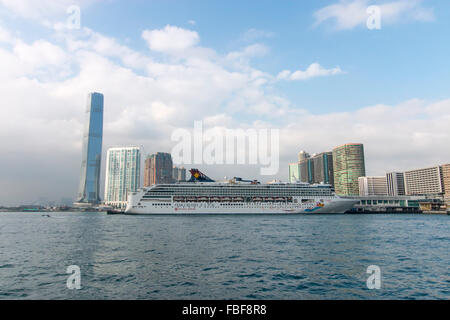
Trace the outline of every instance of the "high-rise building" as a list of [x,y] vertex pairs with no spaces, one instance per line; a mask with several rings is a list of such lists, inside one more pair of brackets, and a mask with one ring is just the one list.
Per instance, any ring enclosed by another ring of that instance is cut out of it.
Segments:
[[102,93],[90,93],[88,96],[83,135],[82,150],[82,158],[80,184],[76,202],[80,204],[96,204],[100,202],[100,176],[101,162],[102,146],[103,124],[103,116],[104,98]]
[[314,181],[314,163],[311,157],[299,162],[300,170],[300,181],[312,184]]
[[405,192],[404,173],[400,172],[389,172],[391,173],[386,173],[386,177],[387,187],[388,196],[403,196],[406,194]]
[[313,169],[312,179],[313,183],[318,183],[318,184],[322,183],[329,184],[334,186],[334,178],[333,161],[332,152],[324,152],[319,154],[313,155],[311,159],[313,163],[312,164],[312,171]]
[[387,189],[386,176],[368,176],[364,177],[358,177],[359,191],[359,196],[387,196]]
[[450,207],[450,164],[446,164],[441,166],[442,175],[443,179],[444,195],[444,200],[448,207],[449,209]]
[[433,167],[404,171],[405,184],[406,195],[438,195],[444,193],[443,176],[441,166],[435,166]]
[[358,178],[366,175],[365,170],[364,149],[363,144],[351,143],[339,146],[333,149],[332,155],[333,159],[334,181],[335,190],[338,195],[350,196],[353,195],[359,195],[359,189]]
[[303,150],[299,152],[298,157],[298,161],[299,163],[311,157],[310,156],[307,152],[306,152]]
[[135,192],[140,186],[140,167],[141,159],[139,147],[118,147],[108,149],[107,156],[105,187],[105,204],[115,207],[124,208],[126,205],[129,192]]
[[145,161],[144,178],[144,187],[151,186],[157,184],[168,184],[173,183],[173,164],[171,154],[167,153],[158,152],[147,157]]
[[176,182],[181,182],[186,181],[186,169],[183,167],[179,167],[173,166],[173,181]]
[[301,181],[300,169],[300,165],[297,161],[296,163],[290,163],[289,166],[289,182],[291,183],[295,183]]

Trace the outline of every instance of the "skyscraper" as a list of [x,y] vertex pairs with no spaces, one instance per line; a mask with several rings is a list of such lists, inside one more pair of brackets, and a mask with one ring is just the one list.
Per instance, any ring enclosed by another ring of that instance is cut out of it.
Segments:
[[301,150],[298,154],[298,161],[299,163],[309,158],[311,156],[308,153],[303,150]]
[[173,178],[174,182],[179,182],[186,181],[186,169],[183,167],[179,167],[173,166]]
[[322,183],[329,184],[334,186],[334,178],[333,161],[332,152],[323,152],[313,156],[311,159],[313,163],[312,167],[313,173],[312,177],[313,183],[318,183],[318,184]]
[[339,195],[359,195],[359,189],[358,178],[366,175],[365,171],[364,148],[362,144],[350,143],[334,148],[332,154],[333,158],[334,180],[335,191]]
[[159,152],[148,156],[145,162],[144,175],[144,188],[155,184],[162,184],[173,183],[173,164],[171,154]]
[[301,181],[300,172],[300,165],[297,161],[296,163],[290,163],[289,166],[289,182],[292,183],[300,182]]
[[126,205],[129,192],[135,192],[140,186],[140,167],[141,159],[139,147],[118,147],[109,149],[107,155],[105,186],[105,204],[115,207],[124,208]]
[[77,197],[77,203],[84,204],[96,204],[100,202],[100,196],[99,192],[100,180],[101,158],[102,148],[103,122],[103,116],[104,98],[102,93],[90,93],[88,96],[83,135],[81,173],[79,189]]

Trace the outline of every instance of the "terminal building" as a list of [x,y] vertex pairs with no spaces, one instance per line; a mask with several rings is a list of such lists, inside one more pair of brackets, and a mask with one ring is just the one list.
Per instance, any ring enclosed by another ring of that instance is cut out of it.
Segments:
[[426,196],[360,196],[356,197],[359,201],[350,212],[355,213],[422,213],[421,203],[435,203],[440,204],[440,200],[432,199]]

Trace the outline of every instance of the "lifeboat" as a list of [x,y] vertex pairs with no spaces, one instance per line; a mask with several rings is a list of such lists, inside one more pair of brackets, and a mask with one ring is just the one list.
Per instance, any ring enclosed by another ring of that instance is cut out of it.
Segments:
[[186,199],[183,197],[174,197],[173,200],[176,201],[183,201]]
[[227,202],[231,201],[231,198],[229,197],[222,197],[221,200],[223,202]]
[[210,199],[207,197],[198,197],[198,201],[201,202],[207,201]]
[[234,197],[233,200],[234,201],[238,202],[242,202],[244,199],[241,197]]
[[213,197],[209,199],[212,201],[220,201],[220,198],[218,197]]
[[274,201],[274,198],[270,197],[264,198],[265,201],[270,201],[268,202],[273,201]]
[[252,200],[256,202],[259,202],[263,200],[262,198],[258,197],[254,197]]

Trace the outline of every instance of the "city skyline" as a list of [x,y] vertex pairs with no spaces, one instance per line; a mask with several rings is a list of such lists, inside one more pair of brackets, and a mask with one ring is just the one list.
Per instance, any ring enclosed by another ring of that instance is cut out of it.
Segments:
[[[246,128],[280,128],[280,169],[277,175],[268,178],[259,176],[259,166],[193,165],[213,177],[239,176],[261,180],[288,179],[287,167],[295,158],[299,148],[318,153],[343,143],[357,141],[365,144],[366,175],[375,176],[394,171],[404,171],[448,163],[450,158],[449,142],[450,98],[446,84],[450,81],[449,45],[443,41],[450,24],[446,16],[448,3],[441,1],[415,1],[411,6],[402,6],[403,1],[390,0],[400,5],[383,18],[381,30],[367,30],[364,11],[350,12],[343,1],[323,1],[277,5],[263,1],[257,10],[249,3],[236,3],[223,7],[217,2],[180,1],[176,5],[181,10],[172,10],[170,3],[80,1],[38,2],[23,0],[23,7],[7,1],[0,1],[0,56],[3,108],[0,122],[3,132],[1,140],[5,154],[0,160],[0,187],[5,191],[0,197],[0,205],[28,204],[42,198],[53,200],[70,197],[75,199],[80,176],[80,157],[82,146],[84,100],[88,92],[102,92],[107,98],[104,120],[103,160],[108,148],[114,146],[143,145],[147,154],[171,150],[170,133],[179,128],[192,128],[195,120],[203,120],[205,127]],[[67,29],[69,5],[79,5],[81,10],[80,29]],[[390,1],[352,1],[360,10],[367,4],[384,5]],[[104,190],[105,166],[102,165],[100,191]],[[121,20],[121,15],[126,14],[134,19]]]

